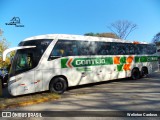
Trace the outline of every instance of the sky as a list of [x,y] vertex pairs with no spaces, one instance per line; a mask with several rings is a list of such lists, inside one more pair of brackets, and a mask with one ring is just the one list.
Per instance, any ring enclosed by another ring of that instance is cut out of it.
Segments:
[[[38,35],[47,34],[73,34],[82,35],[89,32],[100,33],[107,32],[111,32],[107,26],[116,21],[121,20],[127,20],[138,25],[137,29],[130,34],[127,38],[127,40],[136,41],[151,42],[153,38],[160,30],[160,0],[0,0],[0,28],[4,31],[3,35],[10,44],[10,47],[16,47],[20,41],[26,38]],[[25,26],[23,27],[16,27],[12,25],[5,25],[14,17],[20,17],[20,24]]]

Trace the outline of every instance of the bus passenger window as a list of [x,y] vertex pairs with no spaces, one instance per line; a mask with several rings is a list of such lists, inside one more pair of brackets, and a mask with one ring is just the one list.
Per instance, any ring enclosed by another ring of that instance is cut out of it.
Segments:
[[58,41],[55,45],[51,52],[50,56],[49,56],[48,60],[52,60],[58,57],[63,56],[64,56],[65,52],[64,50],[63,43],[60,41]]
[[71,40],[59,40],[54,47],[48,59],[48,60],[52,60],[60,57],[70,56],[74,56],[78,55],[78,48],[76,42],[77,41]]
[[97,54],[100,55],[109,55],[111,50],[111,48],[110,43],[104,42],[99,42],[97,46],[98,46],[97,49]]
[[111,46],[111,55],[117,55],[118,54],[117,43],[112,43]]
[[138,53],[141,54],[143,54],[143,46],[139,45],[137,45],[138,49]]
[[147,54],[147,45],[143,45],[143,54]]
[[78,49],[75,41],[69,41],[67,45],[66,43],[67,48],[66,46],[66,51],[68,51],[66,56],[77,56],[78,54]]
[[78,41],[78,52],[80,56],[86,55],[90,55],[89,51],[90,43],[87,41]]
[[122,43],[118,43],[117,46],[118,51],[117,49],[117,51],[119,55],[125,55],[126,53],[126,48],[124,47],[126,47],[124,43],[120,44]]
[[92,55],[97,55],[97,43],[95,42],[90,42],[89,49],[89,54]]
[[140,54],[140,50],[137,44],[134,45],[135,49],[135,53],[136,55]]
[[156,46],[151,44],[152,45],[147,45],[147,54],[152,54],[156,53]]
[[133,44],[129,44],[128,49],[129,47],[129,54],[131,55],[135,54],[135,48]]

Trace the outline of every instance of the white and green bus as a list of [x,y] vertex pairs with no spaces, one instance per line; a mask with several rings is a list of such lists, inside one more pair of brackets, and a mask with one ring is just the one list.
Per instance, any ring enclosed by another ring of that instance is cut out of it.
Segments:
[[156,53],[156,46],[151,44],[134,42],[131,42],[123,40],[110,38],[96,37],[75,35],[53,34],[49,34],[47,35],[43,35],[31,37],[24,40],[19,43],[18,47],[14,48],[8,49],[3,53],[3,59],[5,62],[6,54],[16,49],[16,53],[12,63],[9,75],[8,86],[8,90],[11,95],[15,96],[19,95],[32,93],[49,90],[55,93],[63,93],[68,87],[98,82],[123,78],[130,77],[133,79],[138,79],[143,76],[159,70],[158,62],[158,58],[155,53]]

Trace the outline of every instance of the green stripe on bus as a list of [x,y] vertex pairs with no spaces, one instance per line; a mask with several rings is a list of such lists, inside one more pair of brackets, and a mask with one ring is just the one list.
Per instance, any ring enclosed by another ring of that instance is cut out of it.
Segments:
[[[114,64],[113,62],[113,58],[115,57],[97,57],[93,58],[65,58],[61,59],[61,67],[64,68],[80,67],[89,66],[95,66],[106,65],[110,65]],[[135,60],[134,58],[135,63],[144,62],[151,62],[158,61],[158,57],[156,56],[135,56]],[[123,65],[127,63],[126,62],[127,57],[122,57],[124,56],[120,57],[120,63],[121,64],[117,65],[117,71],[122,71],[123,69]]]
[[63,59],[61,59],[61,67],[63,68],[67,68],[67,65],[66,64],[69,59],[67,58]]
[[[74,58],[72,62],[70,63],[73,67],[77,67],[92,66],[107,65],[113,64],[113,58],[111,57],[105,57],[101,58],[103,57],[98,58],[100,57],[97,57],[93,58]],[[67,58],[63,58],[65,59],[61,59],[61,67],[63,68],[67,68],[67,66],[68,68],[67,63],[69,59]]]
[[158,61],[158,57],[156,56],[135,56],[135,63],[142,62],[151,62]]

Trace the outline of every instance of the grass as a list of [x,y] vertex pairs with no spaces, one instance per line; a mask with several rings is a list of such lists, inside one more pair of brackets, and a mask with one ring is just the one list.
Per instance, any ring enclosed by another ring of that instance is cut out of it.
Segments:
[[54,100],[61,98],[61,96],[60,95],[51,93],[43,92],[44,93],[39,93],[27,95],[15,97],[9,98],[0,98],[0,110],[8,109],[13,108],[24,106],[35,104],[41,103]]

